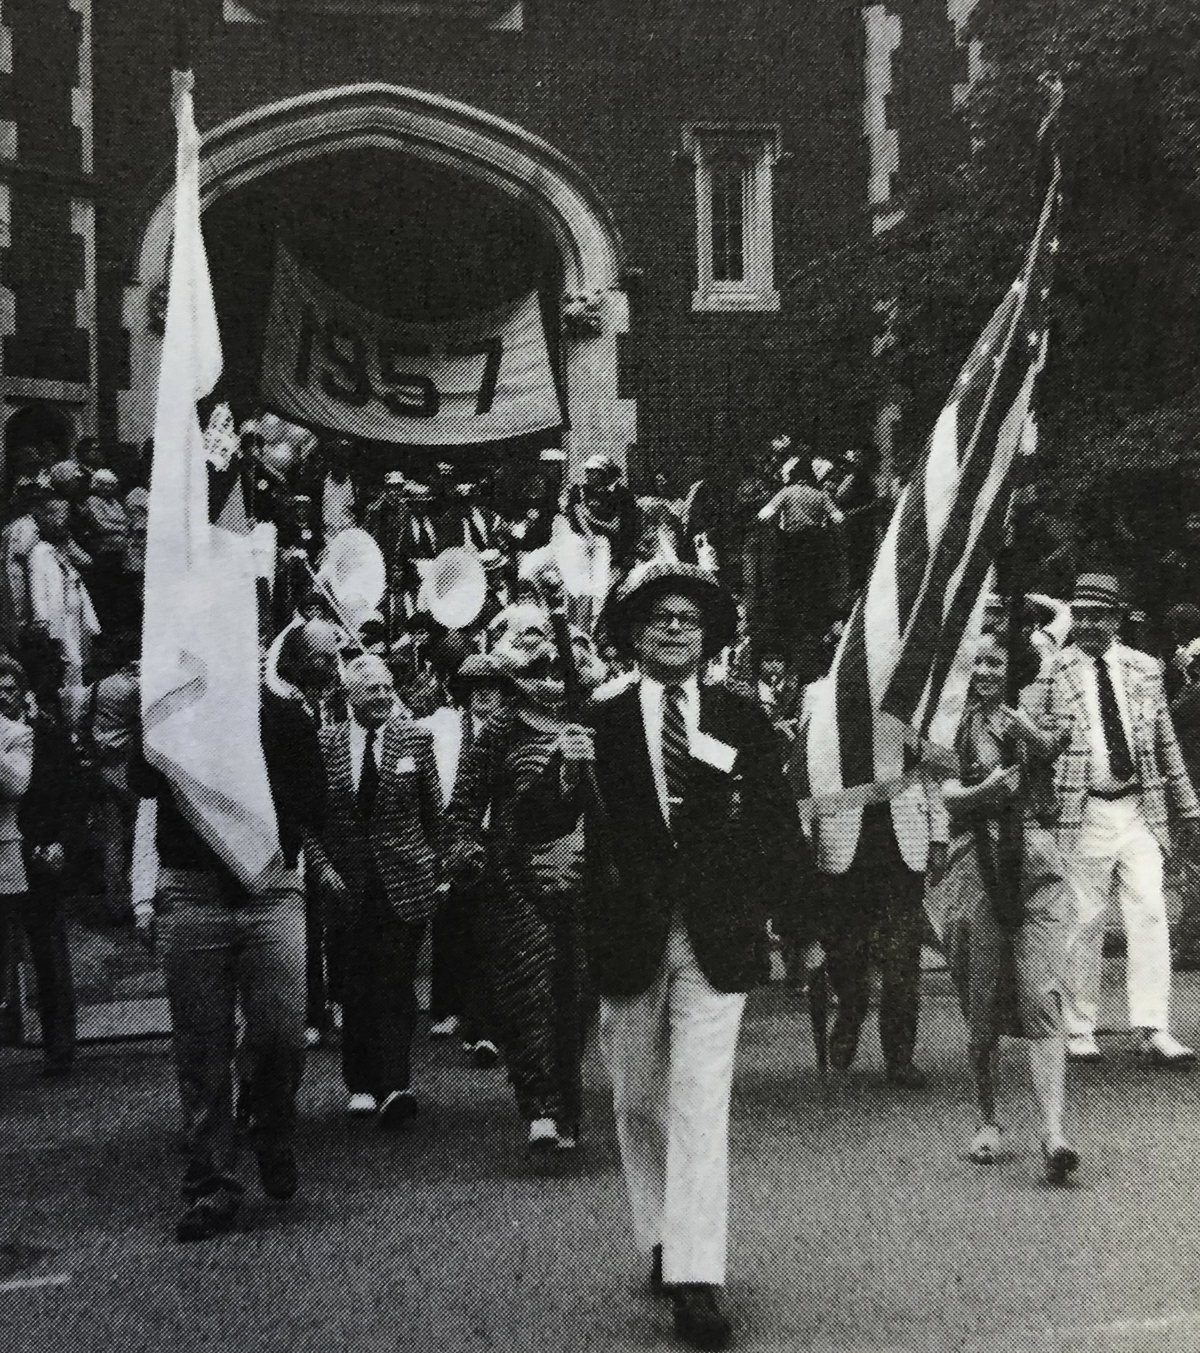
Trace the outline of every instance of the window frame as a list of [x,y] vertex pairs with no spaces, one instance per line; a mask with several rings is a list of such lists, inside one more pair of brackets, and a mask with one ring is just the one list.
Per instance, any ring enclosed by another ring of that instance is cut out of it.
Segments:
[[[683,131],[683,154],[694,166],[696,285],[692,295],[693,312],[777,312],[781,307],[780,294],[775,285],[774,248],[774,167],[781,155],[779,126],[764,124],[725,124],[703,123],[686,126]],[[713,175],[718,158],[729,154],[744,159],[747,167],[744,183],[742,234],[742,279],[736,280],[714,277],[714,252]]]

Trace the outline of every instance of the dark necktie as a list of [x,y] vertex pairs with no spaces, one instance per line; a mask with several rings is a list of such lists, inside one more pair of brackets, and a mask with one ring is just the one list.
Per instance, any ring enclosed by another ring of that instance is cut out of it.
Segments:
[[371,819],[379,786],[379,774],[374,751],[377,729],[372,727],[367,730],[356,798],[360,814],[365,819]]
[[1123,782],[1132,778],[1134,774],[1134,765],[1119,712],[1114,683],[1114,675],[1108,663],[1101,657],[1095,660],[1103,732],[1109,755],[1110,769],[1114,780]]
[[682,802],[688,778],[689,744],[683,709],[684,691],[681,685],[669,685],[664,690],[662,739],[662,761],[668,800],[668,818],[672,817]]

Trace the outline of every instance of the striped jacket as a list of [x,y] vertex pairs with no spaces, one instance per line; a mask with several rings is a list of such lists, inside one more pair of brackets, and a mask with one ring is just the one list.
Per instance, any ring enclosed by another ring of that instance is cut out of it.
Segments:
[[[1117,644],[1117,658],[1131,726],[1131,741],[1144,819],[1165,851],[1170,849],[1170,814],[1186,819],[1200,819],[1200,809],[1171,720],[1159,664],[1147,654]],[[1071,644],[1046,663],[1034,687],[1032,707],[1042,726],[1055,733],[1067,735],[1066,745],[1055,767],[1053,785],[1056,804],[1055,830],[1060,848],[1070,850],[1082,826],[1085,806],[1092,780],[1092,756],[1081,668],[1089,659]]]
[[361,906],[367,887],[380,882],[396,918],[406,922],[425,922],[434,910],[440,873],[442,795],[434,755],[432,733],[403,719],[393,719],[385,726],[378,751],[379,787],[369,825],[360,814],[353,782],[348,723],[323,728],[320,739],[328,776],[328,809],[321,844],[329,860],[347,886],[346,907],[352,912]]

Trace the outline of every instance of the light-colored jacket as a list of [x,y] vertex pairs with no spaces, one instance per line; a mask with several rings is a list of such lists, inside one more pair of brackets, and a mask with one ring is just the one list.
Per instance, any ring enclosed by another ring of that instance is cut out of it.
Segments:
[[[911,784],[890,800],[889,809],[896,842],[904,862],[911,871],[922,872],[927,868],[930,843],[945,843],[949,836],[948,819],[939,787],[932,781]],[[848,871],[855,858],[862,826],[863,813],[862,809],[852,809],[833,814],[816,816],[813,828],[813,841],[818,869],[825,874],[839,875]]]
[[[1131,741],[1143,817],[1164,850],[1170,850],[1170,821],[1172,813],[1180,819],[1200,819],[1200,807],[1185,764],[1169,712],[1161,670],[1157,661],[1145,653],[1117,644],[1116,653],[1129,716]],[[1055,733],[1070,735],[1055,768],[1053,784],[1056,801],[1056,834],[1060,849],[1071,849],[1082,826],[1086,802],[1092,782],[1092,753],[1082,671],[1089,658],[1071,644],[1049,661],[1034,686],[1032,709],[1042,726]]]

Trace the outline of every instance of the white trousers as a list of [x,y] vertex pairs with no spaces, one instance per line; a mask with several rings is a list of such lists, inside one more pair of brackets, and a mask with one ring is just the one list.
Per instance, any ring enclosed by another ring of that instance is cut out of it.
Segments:
[[664,1282],[724,1284],[728,1204],[728,1138],[731,1084],[745,995],[720,993],[704,978],[685,930],[673,925],[661,968],[649,990],[629,1000],[601,1002],[601,1043],[613,1083],[617,1135],[638,1248],[647,1254],[656,1243],[662,1246]]
[[1096,1029],[1106,911],[1114,890],[1122,912],[1127,942],[1127,1000],[1131,1027],[1168,1030],[1171,975],[1169,935],[1163,884],[1163,857],[1161,847],[1144,820],[1137,794],[1113,801],[1088,798],[1082,828],[1074,848],[1063,852],[1066,879],[1075,907],[1067,947],[1067,969],[1064,996],[1065,1027],[1069,1036],[1093,1034]]

